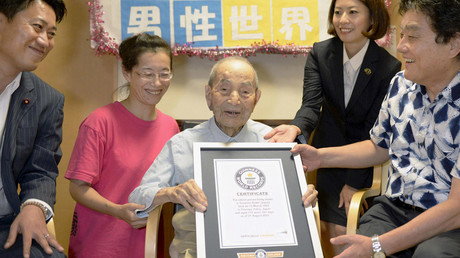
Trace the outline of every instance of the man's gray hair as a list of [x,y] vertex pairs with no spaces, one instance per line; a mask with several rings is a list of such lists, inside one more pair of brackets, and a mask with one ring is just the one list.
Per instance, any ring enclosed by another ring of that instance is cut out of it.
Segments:
[[252,68],[254,75],[254,84],[256,89],[258,89],[258,78],[257,73],[254,68],[252,64],[245,58],[238,56],[230,56],[232,57],[227,57],[220,60],[215,64],[214,65],[210,73],[209,78],[208,85],[212,88],[215,82],[216,75],[218,67],[222,64],[226,62],[235,61],[239,61],[243,62],[247,64]]

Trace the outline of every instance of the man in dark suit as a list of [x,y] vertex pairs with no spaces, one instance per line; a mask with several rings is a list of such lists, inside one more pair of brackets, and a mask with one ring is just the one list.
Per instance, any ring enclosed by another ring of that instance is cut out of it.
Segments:
[[30,72],[34,70],[54,46],[54,36],[56,32],[56,23],[61,21],[66,11],[65,5],[62,0],[0,0],[0,155],[1,159],[0,202],[0,257],[50,257],[62,257],[64,248],[47,231],[46,223],[53,215],[52,207],[55,203],[57,167],[62,155],[61,150],[64,96]]

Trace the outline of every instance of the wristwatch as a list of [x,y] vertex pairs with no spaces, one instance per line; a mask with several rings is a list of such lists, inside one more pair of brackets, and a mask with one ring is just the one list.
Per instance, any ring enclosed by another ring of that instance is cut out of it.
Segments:
[[381,246],[378,236],[379,235],[373,235],[372,239],[371,237],[372,242],[372,246],[373,252],[372,258],[385,258],[386,256],[385,252],[384,251]]

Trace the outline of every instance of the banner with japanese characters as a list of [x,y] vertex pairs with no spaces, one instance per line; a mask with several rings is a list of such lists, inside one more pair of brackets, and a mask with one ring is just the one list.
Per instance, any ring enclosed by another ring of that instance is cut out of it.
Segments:
[[214,47],[218,46],[224,48],[250,45],[257,41],[263,41],[272,42],[277,41],[281,44],[293,43],[297,45],[310,45],[319,40],[318,0],[210,0],[206,1],[188,0],[121,0],[121,41],[134,33],[145,32],[152,33],[160,36],[173,44],[193,43],[195,47]]
[[327,18],[330,0],[209,0],[205,1],[191,0],[96,0],[89,2],[91,17],[92,43],[94,47],[99,47],[102,52],[116,51],[116,46],[124,39],[136,33],[144,32],[158,35],[170,42],[173,47],[185,46],[197,49],[242,49],[257,46],[276,46],[280,49],[295,48],[298,52],[305,46],[308,50],[315,42],[328,38],[327,29]]

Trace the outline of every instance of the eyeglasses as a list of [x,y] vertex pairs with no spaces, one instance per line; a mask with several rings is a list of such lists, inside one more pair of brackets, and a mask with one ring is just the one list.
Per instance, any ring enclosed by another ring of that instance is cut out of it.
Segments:
[[135,71],[135,73],[139,75],[140,78],[146,81],[155,81],[157,77],[160,81],[166,82],[172,79],[173,75],[171,72],[162,72],[158,74],[147,72],[142,72],[142,73]]

